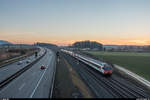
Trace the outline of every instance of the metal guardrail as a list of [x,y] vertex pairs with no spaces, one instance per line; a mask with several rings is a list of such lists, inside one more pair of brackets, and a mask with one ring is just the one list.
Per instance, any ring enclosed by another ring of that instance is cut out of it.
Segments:
[[43,55],[36,59],[36,60],[32,62],[28,65],[23,68],[12,75],[7,78],[1,82],[0,83],[0,89],[1,89],[6,85],[16,78],[22,74],[30,68],[33,66],[31,65],[33,65],[37,62],[43,57],[44,57],[45,53],[46,55],[47,50],[46,50]]
[[1,68],[8,65],[13,63],[21,59],[24,59],[29,56],[33,55],[35,51],[29,54],[24,55],[17,57],[4,61],[0,63],[0,68]]
[[135,79],[150,89],[150,82],[142,77],[124,68],[114,64],[114,67],[118,70],[131,77]]

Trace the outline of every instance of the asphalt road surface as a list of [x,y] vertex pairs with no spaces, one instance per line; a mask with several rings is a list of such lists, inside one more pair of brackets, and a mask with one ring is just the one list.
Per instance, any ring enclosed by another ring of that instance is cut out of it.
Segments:
[[[32,61],[31,62],[37,59],[37,57],[36,59],[34,55],[31,56],[24,59],[22,59],[18,61],[8,65],[1,68],[0,69],[0,74],[1,78],[0,76],[0,83],[2,81],[16,72],[28,65],[30,64],[25,62],[28,60]],[[42,47],[41,50],[39,53],[39,55],[40,55],[44,54],[44,50],[45,51]],[[18,66],[19,61],[21,61],[23,62],[19,65]]]
[[[55,66],[55,62],[56,58],[54,53],[51,50],[47,49],[47,52],[45,56],[43,57],[35,64],[28,70],[22,74],[6,86],[0,91],[0,98],[49,98],[51,89],[53,74],[53,73]],[[43,70],[40,69],[41,65],[45,66],[47,68]],[[33,59],[35,58],[30,57]],[[17,66],[19,65],[14,65]],[[20,65],[19,67],[21,67]]]

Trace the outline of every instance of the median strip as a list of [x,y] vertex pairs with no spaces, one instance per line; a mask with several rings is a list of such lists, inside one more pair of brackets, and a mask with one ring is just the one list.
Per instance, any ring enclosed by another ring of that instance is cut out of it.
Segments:
[[37,62],[45,55],[47,51],[45,51],[43,55],[38,58],[34,61],[32,62],[28,65],[23,68],[12,75],[7,78],[1,82],[0,83],[0,89],[1,89],[13,80],[19,76],[30,68],[33,66],[31,65],[33,65]]
[[25,58],[30,56],[34,54],[35,52],[35,51],[28,54],[17,57],[4,61],[0,63],[0,68],[4,67],[17,61],[21,59],[25,59]]

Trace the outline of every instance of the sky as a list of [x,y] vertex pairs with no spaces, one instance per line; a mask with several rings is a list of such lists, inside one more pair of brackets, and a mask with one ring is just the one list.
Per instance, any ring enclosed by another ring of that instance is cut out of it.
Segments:
[[39,42],[53,43],[59,45],[69,45],[77,41],[88,40],[95,41],[99,42],[103,44],[136,45],[150,45],[150,0],[0,0],[0,40],[6,40],[15,43],[25,43],[30,44],[34,43]]

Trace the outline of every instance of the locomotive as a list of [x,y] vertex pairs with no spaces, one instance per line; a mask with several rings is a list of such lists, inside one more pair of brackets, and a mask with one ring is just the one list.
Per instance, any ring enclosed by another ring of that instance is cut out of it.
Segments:
[[71,51],[66,50],[62,49],[61,50],[61,51],[66,53],[77,59],[82,62],[88,65],[94,69],[100,72],[104,75],[112,75],[113,69],[110,65],[104,62],[99,61],[97,62],[90,58],[89,60],[89,58],[78,54]]

